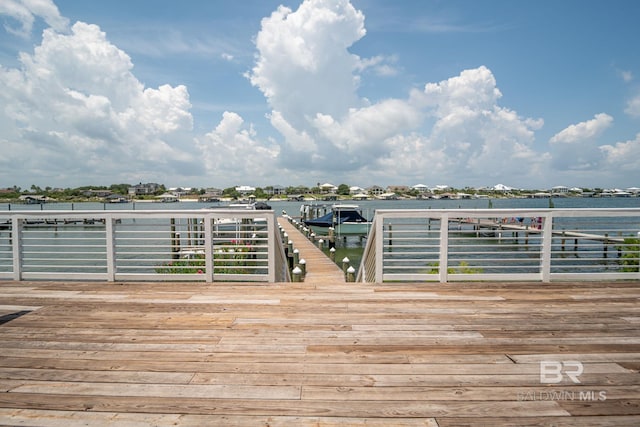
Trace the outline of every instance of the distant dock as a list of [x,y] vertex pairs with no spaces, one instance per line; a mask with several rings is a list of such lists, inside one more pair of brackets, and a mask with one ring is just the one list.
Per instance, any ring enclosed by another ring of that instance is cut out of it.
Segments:
[[[505,231],[509,231],[517,234],[522,232],[528,234],[539,234],[543,232],[542,228],[538,228],[523,224],[507,222],[499,222],[483,219],[460,219],[458,223],[473,225],[476,231],[484,229],[491,230],[496,232]],[[624,243],[624,237],[612,237],[607,234],[601,235],[597,234],[562,230],[564,231],[553,231],[551,235],[568,239],[597,241],[605,244],[614,243]]]

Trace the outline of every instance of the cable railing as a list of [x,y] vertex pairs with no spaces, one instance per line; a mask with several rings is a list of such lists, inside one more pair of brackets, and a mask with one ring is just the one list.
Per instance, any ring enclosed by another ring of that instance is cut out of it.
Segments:
[[356,280],[368,282],[415,281],[438,281],[442,282],[483,280],[504,281],[617,280],[640,280],[640,208],[626,209],[497,209],[475,210],[377,210]]
[[0,214],[0,278],[14,280],[77,280],[138,281],[142,280],[165,281],[221,281],[282,282],[288,280],[288,272],[284,250],[273,211],[234,209],[204,209],[200,210],[98,211],[13,211]]

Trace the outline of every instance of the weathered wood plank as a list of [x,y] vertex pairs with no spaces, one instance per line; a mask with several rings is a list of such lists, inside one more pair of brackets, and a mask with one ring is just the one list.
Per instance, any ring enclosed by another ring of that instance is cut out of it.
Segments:
[[[4,409],[0,408],[0,425],[17,425],[31,427],[72,427],[76,426],[109,427],[116,425],[131,427],[165,426],[186,427],[218,426],[235,427],[259,426],[282,427],[296,426],[301,427],[389,427],[389,419],[371,418],[330,417],[268,416],[221,415],[158,414],[145,413],[91,412],[56,411],[46,410]],[[393,418],[393,427],[439,427],[434,418]]]
[[190,414],[207,414],[297,416],[303,412],[307,416],[373,418],[388,418],[391,425],[394,418],[419,417],[428,418],[453,416],[472,417],[486,417],[569,416],[570,414],[555,402],[545,401],[518,402],[514,401],[491,402],[427,401],[366,401],[247,399],[178,398],[149,396],[142,398],[122,396],[22,393],[1,393],[0,398],[0,407],[11,408],[64,410],[73,411],[143,412],[171,414],[175,413]]
[[522,427],[547,427],[551,426],[566,427],[591,427],[595,426],[604,427],[638,427],[638,416],[586,416],[584,417],[507,417],[498,418],[494,417],[480,417],[472,419],[466,418],[450,418],[440,417],[436,420],[439,427],[472,427],[476,426],[511,427],[515,426]]
[[[126,284],[35,282],[22,285],[0,281],[0,295],[3,307],[35,307],[34,311],[0,325],[0,424],[71,426],[77,424],[107,425],[119,422],[129,425],[410,425],[549,425],[640,425],[640,330],[639,283],[561,283],[547,284],[516,283],[412,284],[406,283],[375,285],[318,280],[313,283],[261,285],[168,283]],[[580,361],[584,369],[577,385],[565,374],[557,384],[541,384],[540,361]]]

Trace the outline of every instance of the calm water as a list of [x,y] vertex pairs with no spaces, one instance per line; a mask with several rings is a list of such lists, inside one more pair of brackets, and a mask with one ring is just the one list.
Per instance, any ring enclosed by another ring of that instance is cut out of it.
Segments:
[[[495,208],[549,208],[549,199],[491,199],[491,207],[488,199],[444,200],[372,200],[353,202],[361,206],[366,216],[372,217],[376,209],[485,209],[490,207]],[[226,207],[229,203],[205,203],[189,202],[167,203],[140,202],[136,203],[116,204],[88,203],[53,203],[41,205],[10,204],[0,203],[0,211],[15,210],[128,210],[155,210],[194,209]],[[635,208],[640,207],[640,197],[620,198],[579,198],[556,198],[552,199],[555,208]],[[297,216],[302,202],[278,201],[269,201],[268,203],[278,215],[283,210],[293,216]],[[335,202],[318,202],[330,205]]]

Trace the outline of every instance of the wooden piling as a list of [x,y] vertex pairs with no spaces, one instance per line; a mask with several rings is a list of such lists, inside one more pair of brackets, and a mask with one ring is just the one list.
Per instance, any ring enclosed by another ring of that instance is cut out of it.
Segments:
[[180,244],[179,237],[179,233],[176,233],[176,225],[175,218],[170,218],[170,235],[171,243],[172,259],[179,259]]

